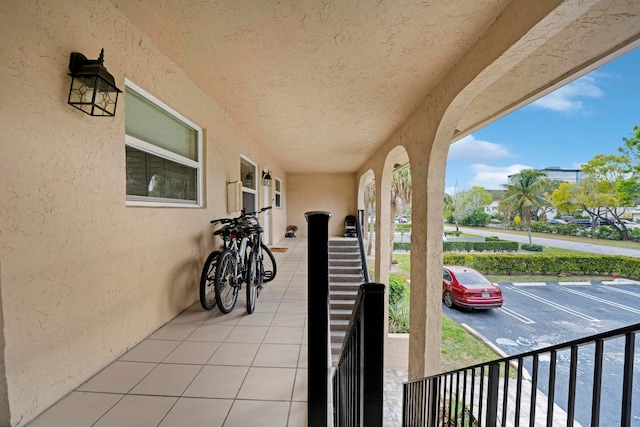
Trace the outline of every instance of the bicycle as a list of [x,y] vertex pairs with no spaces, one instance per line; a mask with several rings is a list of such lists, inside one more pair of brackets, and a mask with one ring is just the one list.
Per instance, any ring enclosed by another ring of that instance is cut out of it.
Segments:
[[213,233],[223,238],[223,246],[222,250],[213,251],[208,257],[203,268],[200,283],[200,301],[204,309],[210,310],[217,304],[219,309],[225,314],[231,312],[235,306],[238,294],[243,283],[247,283],[247,310],[249,314],[253,313],[255,306],[255,301],[263,284],[274,279],[276,272],[276,263],[271,251],[262,243],[261,238],[262,229],[258,223],[256,215],[272,208],[266,207],[255,213],[249,214],[242,213],[238,218],[227,218],[212,220],[211,224],[224,224],[224,227]]

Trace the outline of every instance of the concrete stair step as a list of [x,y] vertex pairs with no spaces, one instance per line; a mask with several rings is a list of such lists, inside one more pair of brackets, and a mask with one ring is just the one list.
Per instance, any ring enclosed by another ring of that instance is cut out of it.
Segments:
[[328,259],[331,264],[332,261],[347,260],[353,261],[357,260],[360,260],[360,254],[357,252],[332,252],[328,254]]
[[342,274],[347,275],[355,275],[362,276],[362,270],[360,267],[348,266],[339,266],[335,267],[329,266],[329,272],[330,276],[333,275],[338,275]]
[[351,317],[352,313],[352,310],[342,309],[330,309],[330,319],[333,320],[345,320],[349,321]]
[[364,283],[364,280],[362,274],[333,274],[329,273],[329,281],[331,285],[335,282],[352,283],[360,283],[358,284]]
[[334,292],[335,291],[343,291],[354,292],[357,294],[360,288],[360,283],[350,282],[338,282],[332,281],[334,282],[330,282],[330,294]]
[[331,319],[330,322],[330,330],[340,331],[344,331],[348,328],[349,322],[350,319]]
[[354,302],[357,296],[358,291],[356,289],[355,291],[351,290],[336,290],[330,292],[330,297],[332,301],[337,300],[335,301],[342,300],[346,300]]
[[331,246],[328,248],[328,252],[331,253],[338,253],[359,251],[359,246],[355,245],[357,246]]
[[330,309],[343,310],[348,310],[352,311],[355,304],[355,300],[343,299],[331,299],[330,304]]
[[359,246],[358,239],[356,238],[330,238],[328,241],[329,246]]
[[332,329],[331,334],[331,342],[334,343],[341,343],[343,342],[346,335],[346,330],[339,330],[333,331]]
[[357,258],[337,258],[329,259],[329,268],[334,267],[358,267],[362,268],[362,262],[359,257]]

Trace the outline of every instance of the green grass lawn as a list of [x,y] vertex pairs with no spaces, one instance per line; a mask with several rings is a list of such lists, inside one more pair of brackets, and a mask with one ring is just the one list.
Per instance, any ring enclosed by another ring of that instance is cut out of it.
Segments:
[[502,358],[485,344],[469,333],[456,323],[445,315],[442,315],[441,370],[445,372],[494,360]]

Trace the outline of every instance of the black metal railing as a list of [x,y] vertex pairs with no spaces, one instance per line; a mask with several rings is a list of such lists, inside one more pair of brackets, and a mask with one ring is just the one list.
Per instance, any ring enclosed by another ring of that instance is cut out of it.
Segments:
[[367,283],[360,286],[356,302],[334,375],[333,386],[334,427],[354,427],[358,426],[379,427],[383,426],[383,393],[384,323],[384,285],[375,283]]
[[368,268],[366,256],[366,252],[364,244],[363,224],[364,218],[364,210],[358,210],[357,230],[357,234],[361,259],[364,281],[366,284],[370,281]]
[[466,368],[405,383],[403,389],[403,427],[470,426],[478,427],[511,426],[571,426],[575,425],[606,426],[640,426],[640,370],[633,371],[635,354],[640,354],[636,337],[640,330],[640,323],[604,333]]
[[332,215],[327,212],[308,212],[305,214],[308,224],[308,316],[307,322],[308,330],[308,371],[307,376],[308,402],[308,427],[328,427],[328,373],[330,365],[329,353],[329,278],[328,255],[328,223]]

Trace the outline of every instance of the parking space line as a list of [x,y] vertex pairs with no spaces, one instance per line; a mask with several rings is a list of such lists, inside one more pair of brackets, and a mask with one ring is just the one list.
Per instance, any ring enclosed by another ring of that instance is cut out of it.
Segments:
[[629,284],[640,285],[640,281],[637,281],[629,279],[622,279],[618,278],[611,281],[602,281],[602,284],[609,285],[624,285]]
[[611,301],[581,292],[570,289],[564,288],[563,290],[567,292],[593,300],[608,305],[627,311],[631,312],[635,314],[640,314],[640,310]]
[[608,290],[617,292],[629,295],[635,297],[640,298],[640,293],[634,292],[628,290],[620,289],[615,287],[609,286],[605,286]]
[[528,324],[535,324],[536,322],[514,311],[509,309],[504,306],[502,306],[502,307],[497,310],[499,310],[523,323]]
[[547,283],[545,282],[512,282],[513,286],[520,287],[534,287],[547,286]]
[[[600,322],[600,320],[592,317],[585,314],[572,309],[561,305],[554,302],[530,293],[526,291],[519,289],[513,289],[513,291],[517,292],[530,298],[557,309],[564,312],[586,320],[596,322]],[[566,288],[560,288],[568,291],[572,291]]]
[[591,282],[559,282],[557,283],[561,286],[590,286],[591,284]]

